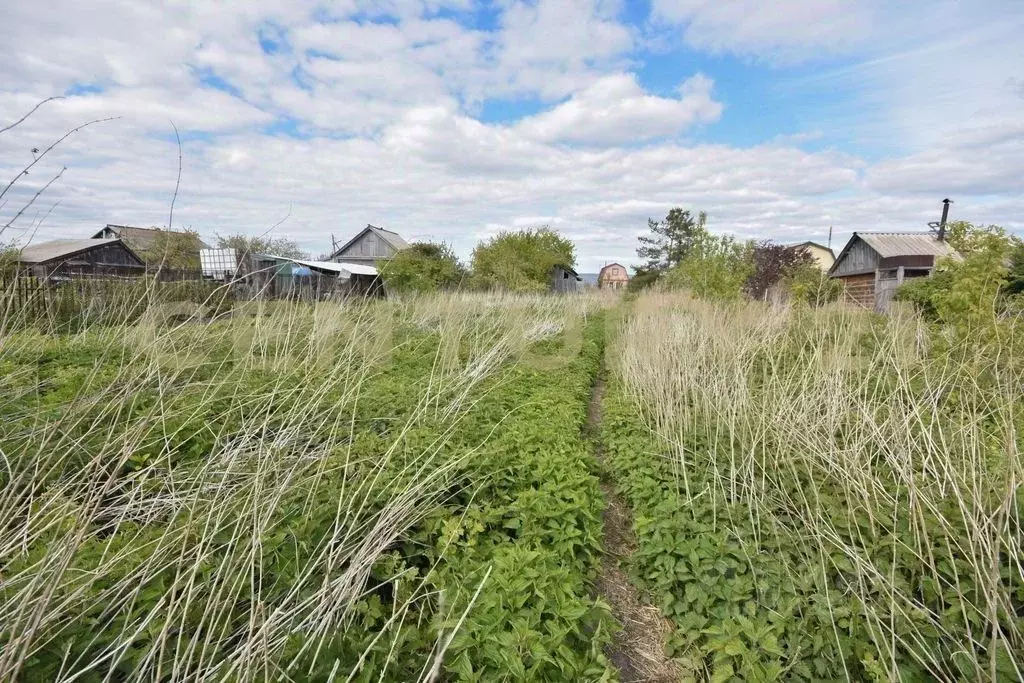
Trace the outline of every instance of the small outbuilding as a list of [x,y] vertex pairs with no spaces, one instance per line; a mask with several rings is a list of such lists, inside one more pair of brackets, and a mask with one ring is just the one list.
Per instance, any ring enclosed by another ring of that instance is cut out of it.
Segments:
[[18,261],[23,271],[43,280],[56,280],[87,276],[106,276],[131,277],[144,275],[146,269],[143,260],[121,240],[115,239],[60,239],[28,245],[21,250]]
[[597,283],[598,288],[603,289],[610,289],[617,290],[626,288],[629,282],[628,270],[620,264],[616,263],[612,263],[604,266],[598,274]]
[[408,243],[397,233],[369,224],[350,240],[331,254],[329,260],[338,263],[347,263],[375,267],[377,261],[392,258],[396,253],[409,247]]
[[830,247],[811,241],[807,241],[798,244],[792,245],[791,249],[805,252],[810,256],[818,267],[824,272],[828,272],[836,260],[836,256]]
[[575,270],[566,265],[555,265],[551,271],[551,288],[553,292],[560,293],[576,292],[582,288],[582,278],[577,274]]
[[829,270],[828,275],[841,281],[844,285],[844,301],[879,311],[887,309],[897,288],[907,279],[927,276],[931,274],[938,259],[945,257],[959,258],[957,252],[946,242],[930,232],[885,233],[861,232],[854,233]]

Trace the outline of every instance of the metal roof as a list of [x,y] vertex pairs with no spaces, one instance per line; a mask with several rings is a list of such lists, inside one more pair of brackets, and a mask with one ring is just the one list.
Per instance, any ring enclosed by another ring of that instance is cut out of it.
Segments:
[[378,227],[368,223],[367,226],[342,246],[335,250],[331,255],[332,258],[343,252],[366,233],[371,232],[389,244],[397,250],[402,250],[408,248],[409,244],[399,235],[395,232]]
[[279,260],[291,262],[311,268],[324,271],[332,272],[347,278],[354,274],[363,275],[378,275],[377,269],[370,266],[348,263],[343,263],[328,261],[315,261],[291,258],[287,257],[267,254],[266,257]]
[[959,254],[947,242],[938,240],[931,232],[855,232],[836,258],[828,272],[830,276],[839,269],[846,255],[852,247],[859,240],[864,242],[882,258],[916,255],[948,256],[958,260]]
[[948,256],[957,253],[946,241],[940,241],[931,233],[892,233],[856,232],[853,237],[859,237],[883,258],[898,256],[919,255]]
[[64,257],[68,257],[95,248],[115,243],[121,243],[120,239],[114,238],[105,239],[60,239],[28,245],[20,251],[19,262],[30,264],[35,263],[43,263]]

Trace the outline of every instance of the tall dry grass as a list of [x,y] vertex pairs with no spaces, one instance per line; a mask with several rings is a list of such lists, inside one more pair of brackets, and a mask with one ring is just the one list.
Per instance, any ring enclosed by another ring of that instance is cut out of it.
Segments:
[[[472,451],[447,448],[472,402],[539,337],[561,328],[599,304],[595,299],[455,294],[390,301],[307,304],[251,303],[220,321],[171,323],[156,306],[133,325],[95,326],[68,337],[28,328],[0,339],[0,482],[0,680],[41,677],[51,680],[258,680],[303,678],[358,618],[353,606],[366,595],[371,568],[415,523],[463,484],[454,475]],[[404,620],[424,594],[423,584],[412,578],[375,642],[394,642]],[[427,371],[403,379],[405,356],[424,347],[431,360]],[[450,634],[444,634],[421,668],[423,678],[433,677]],[[359,673],[336,662],[332,678],[343,680]],[[365,420],[363,402],[375,403]]]
[[[821,574],[829,608],[851,600],[873,648],[880,678],[900,680],[908,660],[939,680],[1024,680],[1024,559],[1021,519],[1024,466],[1021,455],[1022,375],[1018,339],[934,348],[935,332],[907,312],[881,319],[848,309],[794,310],[752,304],[723,307],[673,294],[655,293],[641,297],[624,327],[617,352],[617,369],[650,426],[672,454],[684,500],[697,507],[709,501],[721,512],[737,501],[750,513],[753,529],[782,536],[784,545],[803,560],[790,568],[794,577]],[[751,558],[765,550],[756,535],[741,537]],[[852,628],[834,618],[830,638]],[[715,523],[726,530],[735,522],[724,515]]]

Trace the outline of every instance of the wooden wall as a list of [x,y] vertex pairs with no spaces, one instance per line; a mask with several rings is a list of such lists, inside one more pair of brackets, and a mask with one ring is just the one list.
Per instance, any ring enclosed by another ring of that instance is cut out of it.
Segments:
[[841,277],[872,272],[878,267],[879,255],[862,240],[858,238],[842,258],[832,275],[836,277]]
[[842,301],[864,307],[873,309],[875,304],[875,273],[869,273],[838,278],[844,284],[844,289]]
[[386,259],[392,257],[395,253],[395,248],[372,231],[367,231],[344,251],[336,255],[333,260],[337,262],[351,261],[357,263],[372,263],[379,259]]

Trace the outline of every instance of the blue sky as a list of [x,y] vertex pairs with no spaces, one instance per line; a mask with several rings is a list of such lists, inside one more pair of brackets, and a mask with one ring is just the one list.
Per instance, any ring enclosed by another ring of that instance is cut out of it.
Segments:
[[635,262],[636,234],[675,205],[709,212],[711,229],[744,237],[784,241],[823,240],[832,225],[837,248],[853,230],[924,229],[946,195],[955,199],[954,216],[1024,230],[1024,40],[1024,8],[1015,0],[905,2],[810,0],[765,3],[758,0],[529,0],[356,0],[172,5],[104,0],[88,7],[65,0],[44,17],[27,0],[12,0],[0,34],[10,58],[0,61],[0,124],[14,121],[45,97],[62,95],[0,138],[0,171],[12,175],[63,132],[92,119],[118,117],[89,127],[60,145],[19,182],[0,214],[6,220],[63,166],[65,174],[1,239],[31,240],[91,234],[106,222],[164,226],[176,179],[178,151],[172,121],[183,139],[183,173],[173,219],[208,236],[276,230],[317,253],[372,222],[414,239],[445,240],[467,257],[477,241],[509,228],[549,224],[575,241],[581,269],[593,271],[608,261]]

